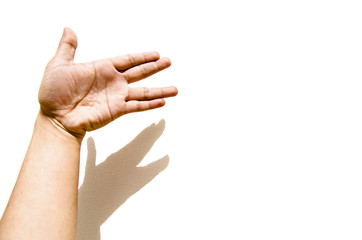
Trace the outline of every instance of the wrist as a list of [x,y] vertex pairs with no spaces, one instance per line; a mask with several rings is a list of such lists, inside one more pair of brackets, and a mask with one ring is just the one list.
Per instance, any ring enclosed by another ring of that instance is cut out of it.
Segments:
[[51,117],[47,116],[41,111],[39,111],[36,121],[35,126],[35,128],[39,128],[43,130],[47,133],[52,135],[64,141],[71,142],[69,143],[75,142],[79,144],[81,144],[82,141],[85,135],[86,134],[83,134],[72,132],[68,130],[57,120]]

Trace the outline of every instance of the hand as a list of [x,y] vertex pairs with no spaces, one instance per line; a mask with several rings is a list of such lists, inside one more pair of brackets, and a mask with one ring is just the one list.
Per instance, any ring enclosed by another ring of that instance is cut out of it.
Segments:
[[81,63],[77,64],[73,63],[76,47],[77,49],[77,38],[74,32],[70,28],[65,28],[56,53],[46,68],[39,92],[39,101],[41,108],[41,112],[52,120],[58,125],[75,136],[84,136],[85,132],[97,129],[107,124],[117,118],[128,113],[148,110],[161,107],[166,103],[163,98],[177,96],[177,88],[173,87],[153,88],[130,88],[128,84],[138,81],[169,67],[172,64],[168,58],[161,58],[157,52],[150,52],[137,54],[133,54],[95,61],[88,63]]

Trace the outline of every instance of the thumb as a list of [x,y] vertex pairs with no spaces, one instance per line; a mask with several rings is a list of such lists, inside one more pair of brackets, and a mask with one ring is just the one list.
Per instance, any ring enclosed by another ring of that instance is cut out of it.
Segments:
[[77,46],[77,37],[75,33],[71,29],[66,27],[64,29],[62,37],[59,43],[57,51],[55,57],[61,60],[69,61],[73,61],[75,53]]

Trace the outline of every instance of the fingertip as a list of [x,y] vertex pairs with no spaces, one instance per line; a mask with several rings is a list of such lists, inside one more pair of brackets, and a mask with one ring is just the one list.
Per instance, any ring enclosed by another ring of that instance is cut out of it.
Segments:
[[168,66],[167,67],[171,66],[172,62],[171,61],[168,57],[163,57],[162,60],[166,63],[164,64]]
[[166,103],[165,99],[161,98],[160,100],[159,98],[159,106],[161,107],[165,105]]
[[63,35],[61,41],[67,43],[71,45],[75,48],[77,48],[77,37],[74,31],[69,27],[64,27],[63,31]]
[[155,57],[155,58],[160,59],[160,55],[159,52],[155,51],[153,52]]
[[162,107],[165,105],[166,101],[162,98],[161,99],[157,99],[150,101],[150,108],[152,109]]
[[166,63],[167,62],[168,65],[170,66],[172,64],[171,60],[167,57],[163,57],[163,59]]
[[74,32],[70,27],[66,26],[65,28],[64,26],[63,33],[71,32]]
[[168,57],[165,57],[161,58],[161,59],[157,61],[157,64],[159,68],[160,69],[162,70],[167,68],[171,66],[171,61]]
[[143,53],[144,61],[142,62],[156,61],[160,59],[160,54],[156,51],[149,51],[151,52],[147,52]]
[[171,87],[167,87],[163,88],[163,97],[172,97],[177,95],[178,93],[178,89],[176,87],[172,86]]
[[176,87],[172,87],[173,89],[173,96],[177,96],[178,94],[178,88]]

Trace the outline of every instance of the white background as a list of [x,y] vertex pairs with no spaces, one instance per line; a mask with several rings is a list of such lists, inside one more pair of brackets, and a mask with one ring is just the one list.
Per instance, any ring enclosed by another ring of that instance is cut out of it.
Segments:
[[64,27],[69,26],[78,34],[77,63],[129,53],[156,50],[171,59],[173,64],[171,68],[137,84],[147,86],[177,85],[180,95],[169,100],[163,109],[125,116],[103,128],[87,135],[82,148],[80,185],[83,180],[85,162],[87,158],[87,138],[92,136],[97,150],[97,164],[132,141],[145,128],[164,119],[166,128],[139,166],[144,166],[166,156],[170,159],[165,170],[125,201],[101,226],[101,240],[124,239],[279,239],[362,239],[362,113],[362,2],[349,0],[257,1],[200,1],[194,0],[172,1],[118,1],[114,0],[98,1],[1,1],[0,6],[1,125],[0,150],[0,212],[4,210],[31,137],[33,124],[38,110],[37,93],[46,63],[53,56]]

